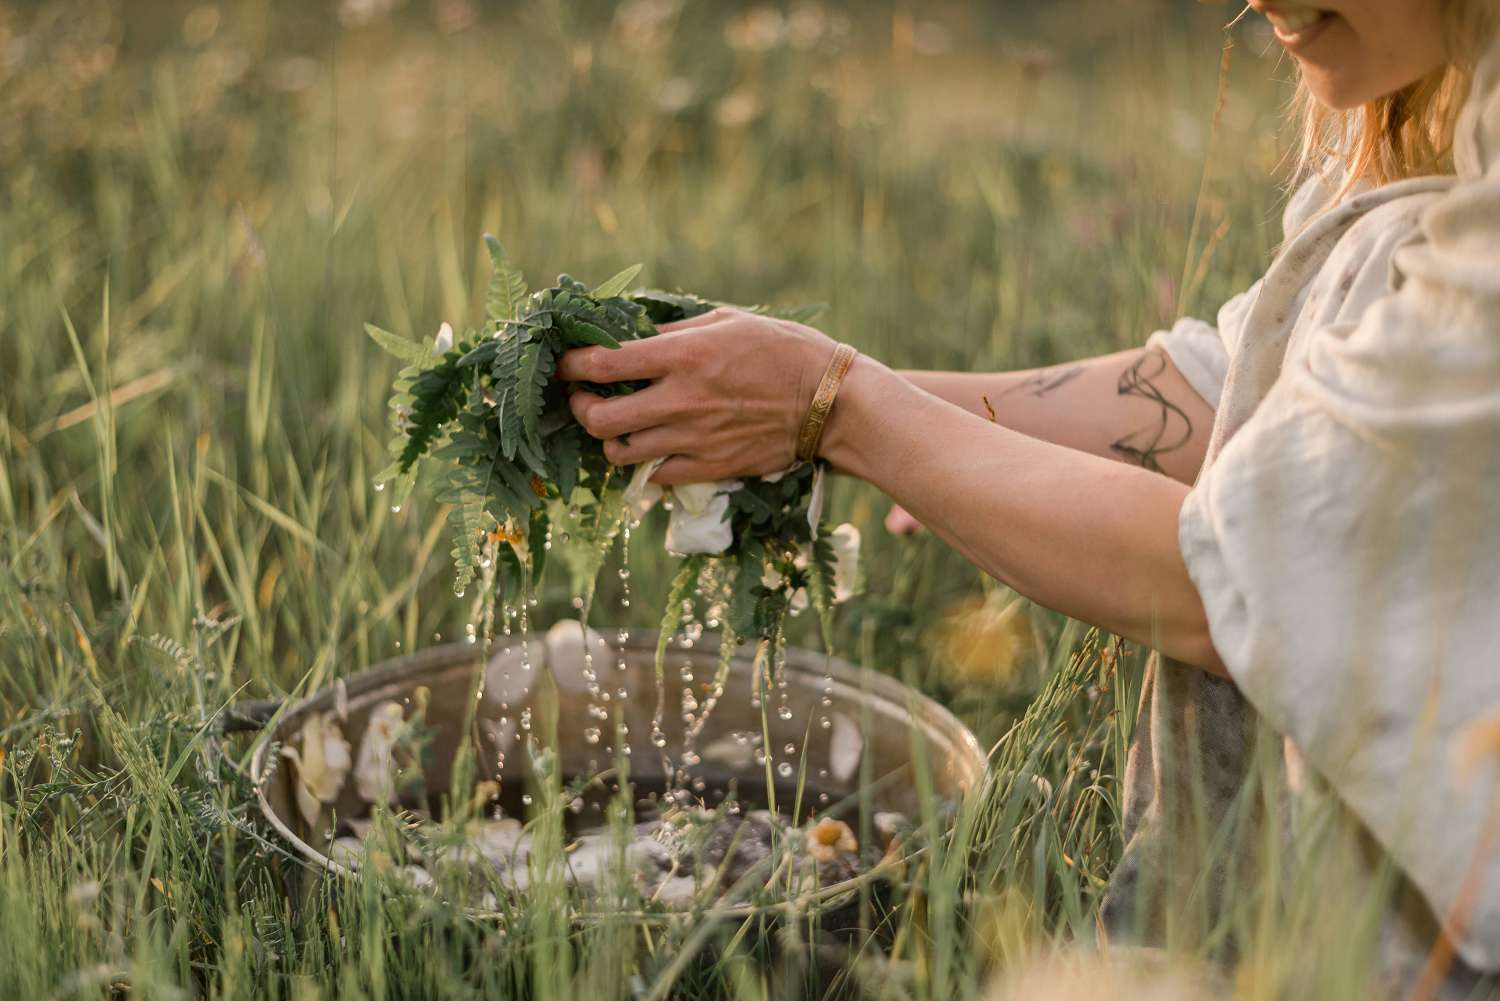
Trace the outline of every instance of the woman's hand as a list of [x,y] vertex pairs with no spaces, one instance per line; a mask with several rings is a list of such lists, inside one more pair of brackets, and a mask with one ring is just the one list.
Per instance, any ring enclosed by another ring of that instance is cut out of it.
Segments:
[[671,456],[653,478],[664,486],[770,473],[789,467],[795,459],[795,442],[822,374],[834,352],[836,342],[809,326],[723,307],[690,320],[663,326],[659,336],[625,343],[618,349],[591,347],[566,352],[560,361],[559,374],[568,381],[606,383],[634,379],[652,379],[651,386],[630,395],[606,398],[580,390],[569,399],[573,413],[590,434],[605,441],[605,455],[616,465],[630,465]]

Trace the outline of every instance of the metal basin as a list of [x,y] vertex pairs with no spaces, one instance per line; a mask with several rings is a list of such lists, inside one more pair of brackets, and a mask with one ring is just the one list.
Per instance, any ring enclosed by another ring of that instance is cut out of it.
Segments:
[[[669,788],[672,769],[681,764],[688,728],[681,715],[683,688],[690,687],[700,704],[707,697],[718,661],[717,638],[706,634],[692,649],[671,648],[667,658],[666,709],[661,721],[662,748],[650,740],[657,701],[655,673],[656,633],[642,631],[598,649],[596,674],[612,698],[603,704],[591,697],[583,668],[581,630],[572,656],[553,656],[527,670],[519,643],[497,648],[484,666],[474,645],[452,644],[393,659],[290,705],[258,743],[250,762],[250,774],[265,819],[309,862],[328,871],[347,873],[352,870],[328,857],[296,806],[292,765],[275,757],[275,745],[291,740],[311,713],[335,713],[351,744],[357,747],[374,708],[391,700],[406,705],[423,687],[432,739],[430,762],[423,771],[431,809],[447,791],[479,669],[487,674],[473,724],[479,739],[480,778],[496,779],[509,795],[520,797],[532,765],[518,723],[529,712],[535,736],[541,736],[539,692],[553,688],[543,674],[555,679],[558,760],[563,782],[611,768],[613,719],[624,718],[632,748],[629,769],[636,790]],[[765,712],[753,705],[755,687],[754,646],[746,643],[735,652],[721,698],[691,745],[701,759],[689,769],[708,799],[733,785],[740,802],[766,803],[767,768],[754,752],[765,724],[773,754],[772,779],[783,814],[802,776],[802,814],[841,816],[854,825],[861,810],[898,812],[915,819],[922,815],[921,790],[954,803],[978,785],[987,759],[971,732],[940,704],[891,678],[812,651],[788,649],[782,690],[773,690]],[[352,776],[345,779],[331,810],[344,817],[361,817],[368,809]],[[857,890],[868,873],[824,888],[812,895],[821,900]],[[590,703],[605,705],[612,716],[597,739],[587,731],[601,723],[587,714]],[[774,765],[790,760],[791,774],[783,778]],[[788,743],[797,747],[795,756],[781,753]]]

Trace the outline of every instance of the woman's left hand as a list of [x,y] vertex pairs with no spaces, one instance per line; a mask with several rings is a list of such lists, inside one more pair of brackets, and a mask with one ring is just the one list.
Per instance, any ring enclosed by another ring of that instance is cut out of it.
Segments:
[[796,440],[822,373],[834,352],[836,342],[810,326],[723,307],[701,316],[663,326],[658,336],[624,343],[620,348],[589,347],[569,351],[560,358],[559,375],[568,381],[603,383],[648,378],[652,385],[632,394],[607,398],[579,390],[569,398],[573,413],[590,434],[605,441],[605,454],[612,463],[624,466],[669,456],[653,479],[664,486],[770,473],[787,468],[794,462]]

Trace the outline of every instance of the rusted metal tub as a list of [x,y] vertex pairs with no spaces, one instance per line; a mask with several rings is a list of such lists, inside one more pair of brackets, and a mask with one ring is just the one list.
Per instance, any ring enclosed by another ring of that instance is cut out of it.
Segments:
[[[263,816],[300,856],[319,869],[350,874],[355,868],[330,858],[296,806],[293,769],[276,754],[313,713],[334,713],[355,745],[376,707],[391,701],[407,705],[421,688],[432,742],[425,784],[434,803],[448,788],[470,705],[474,705],[473,729],[479,736],[479,779],[492,779],[519,795],[532,764],[518,722],[529,711],[534,720],[543,710],[538,693],[555,690],[557,717],[556,758],[563,782],[610,768],[613,719],[623,718],[631,739],[630,775],[637,788],[669,788],[669,770],[681,761],[688,729],[679,711],[685,669],[701,703],[718,663],[717,639],[707,634],[690,649],[671,648],[667,661],[667,695],[658,748],[650,739],[657,702],[655,671],[656,633],[641,630],[622,642],[608,641],[608,662],[595,665],[598,678],[611,694],[603,737],[587,732],[601,723],[587,714],[592,699],[580,656],[527,670],[519,643],[494,648],[486,662],[474,644],[452,644],[389,660],[286,707],[257,744],[248,769]],[[765,802],[767,769],[747,735],[761,736],[765,725],[773,752],[794,743],[803,782],[802,812],[840,816],[854,824],[860,810],[894,811],[916,819],[922,814],[922,793],[956,803],[979,784],[987,759],[972,733],[941,705],[892,678],[822,654],[796,649],[787,650],[784,689],[773,691],[766,712],[752,704],[755,687],[754,645],[744,644],[734,653],[721,699],[691,746],[700,758],[690,771],[709,793],[734,785],[742,799]],[[828,903],[856,892],[873,872],[821,888],[796,904]],[[341,816],[360,816],[367,808],[349,777],[330,806]],[[781,804],[791,802],[798,775],[783,780],[771,771]],[[481,696],[474,704],[477,671],[487,672]],[[724,913],[752,913],[751,905],[730,903]],[[787,720],[778,711],[783,705],[792,710]]]

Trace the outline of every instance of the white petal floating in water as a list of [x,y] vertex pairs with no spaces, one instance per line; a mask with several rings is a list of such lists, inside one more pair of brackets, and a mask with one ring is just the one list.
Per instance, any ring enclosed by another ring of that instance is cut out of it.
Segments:
[[585,671],[602,672],[614,663],[614,650],[602,634],[573,620],[561,620],[553,625],[545,635],[546,663],[561,687],[584,691],[588,686]]
[[499,650],[492,656],[486,668],[483,700],[488,705],[516,705],[524,699],[532,679],[548,664],[548,648],[541,639],[525,639],[524,644],[519,639]]
[[834,778],[841,782],[845,782],[852,778],[858,770],[864,749],[864,739],[857,722],[844,713],[835,712],[830,740],[829,757],[829,769]]
[[310,713],[299,731],[298,746],[283,748],[282,754],[296,765],[294,789],[299,810],[308,824],[316,824],[323,804],[333,802],[337,797],[351,764],[350,748],[337,724],[326,714]]
[[394,803],[396,799],[396,766],[394,758],[394,749],[404,718],[403,706],[393,701],[387,701],[375,707],[371,712],[365,733],[361,740],[354,770],[356,786],[361,797],[368,802]]

